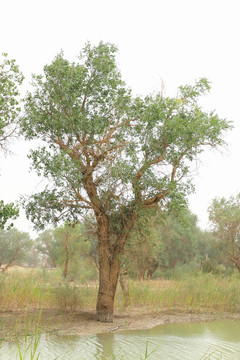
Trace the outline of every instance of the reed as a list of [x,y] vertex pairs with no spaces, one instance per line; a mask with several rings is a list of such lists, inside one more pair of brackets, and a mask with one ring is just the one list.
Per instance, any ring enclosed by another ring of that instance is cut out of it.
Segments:
[[[157,280],[143,281],[129,280],[130,303],[130,307],[138,307],[160,311],[165,310],[169,311],[176,310],[181,311],[208,312],[240,312],[240,278],[238,274],[226,277],[199,273],[198,275],[186,277],[180,280],[167,280],[161,279]],[[25,273],[13,272],[8,274],[0,275],[1,311],[22,310],[34,309],[42,307],[42,309],[51,309],[55,308],[63,311],[68,310],[76,311],[80,309],[95,309],[97,294],[97,282],[88,284],[77,282],[73,283],[63,282],[60,271],[46,270],[35,270]],[[116,295],[115,307],[121,309],[124,303],[123,294],[119,286]]]
[[166,280],[142,281],[129,281],[130,295],[130,306],[150,307],[154,309],[165,309],[169,311],[176,309],[186,311],[205,311],[228,312],[240,312],[240,280],[239,276],[223,277],[215,276],[211,274],[203,274],[199,273],[198,276],[190,276],[187,278],[180,280],[170,280],[166,282]]

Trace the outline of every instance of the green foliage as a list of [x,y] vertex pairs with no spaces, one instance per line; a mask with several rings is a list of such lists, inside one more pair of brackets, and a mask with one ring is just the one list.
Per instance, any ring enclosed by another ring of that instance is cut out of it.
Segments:
[[239,276],[228,276],[224,277],[211,274],[204,274],[200,273],[192,275],[188,273],[177,280],[168,280],[136,281],[129,281],[130,291],[130,302],[132,306],[151,306],[157,313],[165,311],[170,312],[181,311],[204,312],[238,312],[239,310],[240,291],[239,282]]
[[125,255],[124,260],[130,276],[135,277],[139,276],[142,278],[146,277],[150,278],[157,269],[162,268],[160,274],[168,277],[169,270],[177,266],[178,270],[174,271],[177,273],[180,267],[185,267],[184,272],[190,271],[199,271],[201,262],[205,258],[208,253],[208,240],[205,241],[205,233],[200,230],[197,225],[197,217],[190,212],[185,206],[177,214],[173,211],[157,208],[149,213],[143,213],[138,219],[130,234],[125,250]]
[[81,290],[82,289],[71,286],[68,282],[63,282],[65,283],[59,283],[58,285],[53,291],[54,300],[55,304],[59,310],[64,311],[70,310],[73,311],[77,311],[82,304]]
[[160,208],[154,211],[141,211],[134,226],[131,231],[126,245],[124,259],[123,258],[124,265],[127,270],[129,275],[134,278],[138,277],[142,279],[146,276],[150,278],[158,266],[165,264],[165,246],[159,228]]
[[83,285],[83,283],[87,283],[93,281],[97,281],[98,279],[98,272],[96,267],[94,263],[90,257],[88,257],[88,254],[81,253],[79,256],[71,260],[69,266],[67,279],[69,279],[75,281],[80,281]]
[[47,257],[47,261],[50,266],[55,267],[56,267],[57,256],[56,251],[56,241],[53,234],[53,230],[49,229],[47,229],[38,235],[38,237],[36,240],[35,247],[42,255]]
[[38,228],[49,222],[56,224],[59,220],[76,221],[88,211],[102,211],[108,215],[113,238],[116,228],[113,223],[118,223],[121,234],[124,229],[132,211],[141,210],[141,206],[151,206],[168,197],[175,209],[192,188],[189,178],[190,162],[194,161],[206,146],[216,147],[223,144],[223,133],[231,127],[227,121],[221,119],[213,112],[205,113],[198,104],[199,97],[206,94],[211,87],[205,78],[198,80],[193,86],[182,86],[176,98],[165,98],[161,95],[151,95],[144,98],[134,98],[123,82],[115,60],[116,47],[111,44],[101,43],[97,46],[93,47],[88,43],[82,51],[76,64],[65,59],[63,53],[58,54],[50,65],[44,66],[44,74],[33,77],[33,92],[27,95],[25,103],[25,113],[21,120],[22,133],[29,139],[39,138],[45,142],[45,146],[31,152],[32,168],[49,179],[51,185],[42,192],[34,195],[25,202],[27,215]]
[[[17,206],[12,203],[6,204],[1,200],[0,201],[0,229],[4,229],[5,226],[9,219],[14,220],[18,217],[19,213],[19,208],[18,210]],[[14,223],[10,223],[7,227],[8,229],[12,227]]]
[[40,343],[41,333],[39,328],[41,317],[41,308],[40,310],[38,320],[35,326],[34,332],[29,336],[28,337],[27,331],[28,329],[25,330],[24,343],[20,343],[19,339],[17,339],[18,341],[17,342],[19,359],[22,360],[28,359],[33,360],[39,360],[40,356],[40,352],[38,351],[39,341]]
[[[69,266],[79,261],[80,256],[82,251],[86,244],[84,242],[82,236],[81,225],[72,226],[71,224],[65,224],[65,225],[57,228],[54,232],[57,260],[58,264],[64,267],[64,276],[69,275]],[[72,276],[74,275],[72,271]]]
[[[106,311],[110,303],[102,305],[101,297],[110,285],[113,301],[117,284],[118,268],[130,230],[142,211],[154,207],[161,202],[170,202],[175,210],[192,189],[190,171],[192,162],[196,160],[206,145],[215,148],[224,144],[223,138],[225,131],[231,128],[230,123],[220,118],[213,112],[208,113],[202,110],[199,104],[199,98],[210,90],[207,79],[201,79],[192,86],[180,87],[178,96],[174,98],[165,98],[160,94],[134,98],[122,80],[116,61],[116,46],[100,42],[97,46],[86,45],[80,55],[78,63],[71,63],[65,59],[63,53],[58,54],[50,65],[45,65],[43,75],[33,76],[33,91],[28,93],[25,102],[25,111],[21,119],[21,130],[27,139],[39,139],[44,145],[31,152],[32,167],[39,174],[48,178],[49,184],[42,193],[35,194],[25,201],[26,214],[33,222],[36,229],[42,229],[46,224],[77,223],[88,214],[94,214],[97,226],[99,274],[99,319],[106,315],[100,314],[100,307]],[[65,255],[64,276],[67,276],[70,247],[65,233]],[[163,248],[155,241],[156,247],[160,253]]]
[[203,273],[210,273],[214,271],[215,265],[213,261],[209,259],[207,259],[203,261],[202,264],[202,269]]
[[3,53],[0,63],[0,147],[4,149],[6,140],[11,136],[12,136],[16,126],[16,121],[18,118],[20,112],[19,101],[19,93],[18,86],[22,84],[23,76],[19,70],[15,60],[8,59],[7,53]]
[[[13,136],[15,132],[20,111],[19,100],[19,93],[18,86],[22,84],[23,76],[19,70],[15,60],[9,59],[6,53],[3,53],[0,62],[0,149],[4,151],[8,150],[7,142]],[[19,211],[16,205],[12,203],[6,204],[0,199],[0,229],[3,229],[9,219],[14,220],[19,215]],[[12,227],[12,222],[9,226],[7,227]]]
[[83,224],[74,225],[66,224],[63,226],[58,227],[54,230],[46,230],[40,233],[36,241],[36,247],[41,254],[47,258],[47,262],[49,265],[54,267],[59,266],[63,271],[68,280],[82,280],[80,281],[95,280],[97,277],[96,268],[93,263],[90,252],[91,245],[90,240],[86,238],[85,228]]
[[11,230],[0,230],[0,264],[10,264],[23,261],[27,259],[28,255],[33,243],[28,233],[21,232],[14,228],[9,229]]
[[219,259],[221,259],[222,263],[231,264],[237,267],[240,272],[240,242],[239,244],[240,236],[240,194],[235,196],[231,196],[228,201],[224,198],[219,199],[215,198],[209,208],[209,218],[212,223],[213,227],[213,233],[216,240],[216,250],[217,250]]

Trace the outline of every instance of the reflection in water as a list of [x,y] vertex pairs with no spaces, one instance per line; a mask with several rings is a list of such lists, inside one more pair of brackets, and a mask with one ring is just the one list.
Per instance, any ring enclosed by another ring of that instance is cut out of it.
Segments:
[[102,346],[97,347],[97,350],[95,355],[95,359],[100,359],[98,360],[106,359],[110,359],[114,354],[114,335],[115,334],[111,333],[106,336],[106,334],[100,334],[96,335],[96,340],[95,338],[96,343],[100,344]]
[[[210,323],[199,323],[169,324],[156,327],[150,330],[142,331],[132,331],[121,333],[101,334],[87,337],[53,336],[42,335],[40,341],[38,350],[40,354],[39,360],[89,360],[93,359],[102,360],[108,360],[112,359],[121,360],[136,360],[144,358],[147,343],[148,345],[148,352],[155,350],[149,358],[149,360],[175,360],[182,359],[186,360],[213,359],[219,359],[240,360],[240,321],[218,321]],[[2,343],[0,350],[0,360],[10,360],[19,359],[18,355],[17,344],[12,344]],[[23,340],[21,344],[22,351],[26,345]],[[25,360],[31,359],[29,350],[29,355],[25,357]],[[206,354],[211,355],[205,357]]]

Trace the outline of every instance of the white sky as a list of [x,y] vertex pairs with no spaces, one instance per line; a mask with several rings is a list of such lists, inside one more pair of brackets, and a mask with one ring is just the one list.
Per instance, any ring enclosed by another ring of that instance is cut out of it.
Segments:
[[[1,0],[0,41],[0,52],[7,52],[10,58],[15,58],[26,78],[25,85],[26,90],[32,73],[40,73],[45,64],[51,62],[56,54],[62,49],[67,57],[74,61],[79,52],[87,41],[96,44],[101,40],[114,43],[119,47],[118,61],[123,77],[127,84],[135,93],[144,95],[161,89],[161,78],[164,82],[166,95],[175,96],[178,86],[193,82],[201,77],[207,77],[212,83],[212,92],[202,101],[206,109],[215,109],[220,116],[233,121],[235,129],[226,137],[228,149],[223,150],[222,154],[206,151],[202,159],[202,163],[194,180],[197,192],[189,197],[190,208],[199,217],[199,225],[204,229],[208,227],[208,214],[207,209],[214,197],[219,196],[227,197],[240,191],[240,172],[238,168],[240,163],[240,124],[239,113],[240,57],[239,42],[240,32],[239,9],[239,0],[110,0]],[[14,201],[22,194],[30,194],[36,191],[41,179],[29,171],[29,163],[26,157],[29,147],[25,142],[16,142],[11,148],[15,155],[6,158],[0,153],[0,179],[1,199],[7,202]],[[19,230],[31,232],[31,226],[22,213],[21,217],[14,223]]]

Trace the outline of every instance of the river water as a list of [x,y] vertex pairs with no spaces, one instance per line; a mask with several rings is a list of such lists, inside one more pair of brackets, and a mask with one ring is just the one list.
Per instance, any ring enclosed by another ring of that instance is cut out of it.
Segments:
[[[37,359],[37,354],[40,353],[39,360],[90,360],[94,359],[103,360],[136,360],[145,359],[146,354],[150,355],[146,359],[153,360],[195,360],[218,359],[240,360],[240,321],[228,320],[223,320],[209,323],[195,323],[167,324],[156,327],[150,330],[140,331],[131,331],[119,333],[101,334],[86,337],[60,336],[41,335],[39,340],[35,357],[31,358],[31,352],[34,348],[34,345],[23,339],[19,344],[22,358],[26,360],[33,360]],[[17,344],[10,344],[2,342],[0,350],[0,360],[11,360],[20,359],[19,352]],[[25,358],[23,353],[26,352]]]

